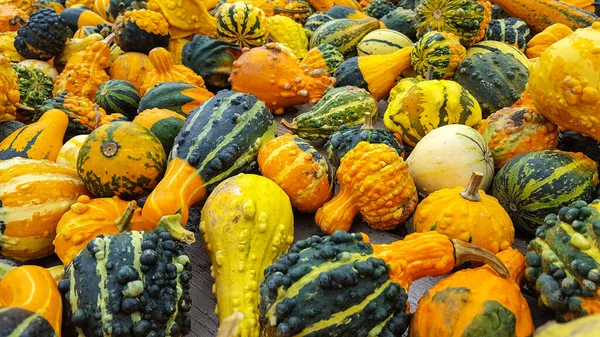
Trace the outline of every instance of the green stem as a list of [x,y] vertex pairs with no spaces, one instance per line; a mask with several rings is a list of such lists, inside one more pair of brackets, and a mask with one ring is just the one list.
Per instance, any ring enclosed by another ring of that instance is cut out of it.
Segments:
[[365,112],[364,117],[364,122],[362,127],[360,128],[363,130],[373,130],[374,128],[373,122],[372,120],[372,116],[371,112]]
[[126,209],[122,215],[114,221],[114,225],[118,228],[120,232],[126,231],[130,230],[131,222],[132,219],[135,211],[135,204],[131,202],[130,201]]
[[0,279],[1,279],[10,271],[15,268],[16,268],[16,266],[8,265],[10,264],[0,263]]
[[179,241],[187,244],[191,244],[195,242],[195,238],[194,234],[190,231],[186,230],[182,225],[182,218],[181,214],[177,214],[173,215],[166,215],[161,218],[157,224],[157,228],[165,228],[175,239]]
[[52,267],[46,268],[50,273],[58,285],[58,283],[63,278],[65,270],[65,267],[62,265],[58,265]]

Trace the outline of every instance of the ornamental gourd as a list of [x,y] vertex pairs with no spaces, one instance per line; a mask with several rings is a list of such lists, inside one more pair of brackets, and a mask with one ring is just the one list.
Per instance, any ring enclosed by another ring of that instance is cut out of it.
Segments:
[[43,103],[46,100],[52,98],[52,94],[54,81],[50,76],[48,76],[38,69],[32,69],[17,65],[13,65],[13,69],[17,72],[18,78],[17,82],[20,95],[20,103],[32,108]]
[[125,12],[117,18],[113,26],[113,31],[115,34],[115,41],[120,48],[125,52],[138,52],[148,54],[152,49],[161,47],[166,49],[169,45],[170,36],[169,29],[169,23],[160,12],[144,9],[136,9]]
[[12,19],[17,16],[27,20],[29,17],[28,13],[10,3],[2,3],[0,6],[0,32],[4,32],[17,31],[21,26],[21,21]]
[[17,32],[5,32],[0,34],[0,55],[8,59],[12,62],[19,62],[25,60],[23,56],[19,54],[14,45],[14,42],[17,36]]
[[308,50],[308,39],[301,25],[290,18],[282,15],[276,15],[268,18],[269,36],[274,42],[280,43],[288,47],[294,51],[294,55],[299,59],[303,59]]
[[380,19],[387,14],[395,10],[398,7],[394,3],[383,0],[370,0],[367,5],[363,7],[363,12],[371,17],[378,19]]
[[80,61],[81,59],[81,54],[77,55],[76,54],[83,51],[90,45],[94,42],[99,41],[105,39],[102,35],[98,33],[94,33],[86,36],[82,38],[72,38],[68,40],[60,54],[52,60],[54,66],[58,67],[59,69],[63,69],[71,58]]
[[156,85],[163,82],[182,82],[191,84],[203,88],[204,86],[204,80],[190,69],[182,65],[178,65],[174,64],[170,54],[166,48],[155,48],[149,52],[149,59],[153,67],[148,72],[139,91],[142,96]]
[[527,301],[521,293],[520,287],[522,282],[525,265],[525,258],[518,250],[510,248],[495,255],[508,269],[510,273],[510,278],[503,278],[488,265],[472,269],[461,270],[440,281],[432,288],[427,291],[419,301],[416,311],[411,321],[409,336],[414,337],[503,336],[528,337],[532,335],[534,328],[530,311]]
[[174,140],[184,125],[186,118],[183,116],[173,111],[166,109],[153,108],[141,112],[134,118],[133,122],[141,125],[152,132],[160,141],[166,154],[170,153],[174,143]]
[[514,46],[498,41],[489,40],[485,40],[477,43],[467,49],[466,53],[466,57],[471,57],[475,54],[480,54],[493,53],[497,52],[501,54],[509,54],[513,56],[522,64],[527,68],[529,68],[531,63],[525,54],[520,50]]
[[15,119],[17,107],[20,99],[20,94],[18,84],[18,74],[11,66],[10,60],[0,54],[0,83],[5,84],[0,87],[0,121],[13,120]]
[[508,270],[494,255],[482,249],[457,240],[450,240],[445,236],[435,232],[410,234],[402,240],[387,244],[370,244],[364,234],[337,231],[330,236],[321,237],[316,236],[297,242],[275,263],[265,269],[265,279],[260,286],[261,301],[259,307],[264,337],[278,337],[300,335],[325,336],[335,334],[342,336],[401,336],[409,322],[407,296],[411,283],[419,278],[444,274],[467,260],[476,260],[490,264],[502,277],[508,277]]
[[482,190],[478,190],[483,179],[483,174],[479,172],[474,172],[465,188],[461,186],[450,189],[446,188],[433,192],[418,205],[414,215],[413,225],[416,232],[436,231],[451,238],[464,241],[496,253],[510,248],[514,241],[514,228],[510,216],[493,196],[488,195]]
[[202,208],[200,228],[212,264],[211,273],[215,281],[213,288],[217,301],[217,312],[221,322],[236,310],[244,314],[236,335],[246,337],[260,337],[260,331],[258,307],[260,300],[260,295],[256,288],[264,280],[265,268],[276,261],[289,247],[293,240],[294,228],[294,218],[290,202],[284,191],[272,181],[264,177],[251,174],[240,174],[224,181],[217,186]]
[[13,158],[8,160],[0,161],[0,223],[0,255],[13,259],[25,261],[51,255],[54,251],[53,241],[57,224],[62,216],[76,200],[78,196],[89,193],[73,169],[59,165],[48,160],[36,160],[21,158]]
[[133,120],[137,114],[138,105],[141,98],[139,93],[135,87],[131,83],[121,80],[108,80],[100,85],[95,95],[94,102],[105,110],[109,114],[118,113],[126,116],[129,120]]
[[594,337],[594,335],[600,328],[600,315],[591,315],[573,320],[566,323],[559,323],[555,321],[544,324],[536,330],[534,336],[537,337],[561,337],[565,336],[574,337]]
[[378,29],[367,34],[359,43],[357,47],[358,56],[373,55],[379,55],[390,54],[412,44],[411,40],[403,34],[393,30],[385,29]]
[[531,66],[531,72],[527,88],[533,102],[540,112],[561,128],[579,132],[584,135],[600,140],[600,114],[600,93],[599,89],[600,79],[595,74],[600,64],[600,59],[594,51],[596,47],[600,42],[600,22],[596,22],[590,27],[579,30],[548,47]]
[[326,22],[317,28],[310,39],[309,47],[312,48],[324,44],[329,44],[337,48],[339,52],[343,54],[346,59],[357,55],[357,45],[368,33],[379,28],[379,21],[373,18],[366,18],[357,20],[345,19],[336,19]]
[[308,69],[309,73],[319,69],[325,70],[329,75],[333,75],[338,66],[344,61],[344,57],[336,48],[329,44],[323,44],[309,50],[301,61],[299,66],[303,69]]
[[59,15],[64,21],[68,26],[72,33],[83,27],[88,26],[96,26],[100,24],[110,24],[103,17],[91,10],[87,7],[70,7],[61,11]]
[[239,45],[241,47],[257,47],[262,45],[266,42],[266,38],[269,30],[269,22],[263,10],[258,7],[242,2],[237,2],[233,3],[228,3],[224,4],[216,15],[217,21],[217,37],[222,40]]
[[381,19],[381,23],[388,29],[394,30],[403,34],[413,41],[417,39],[416,33],[417,35],[416,27],[417,21],[416,14],[412,8],[408,8],[403,6],[400,6],[393,11],[387,14]]
[[525,52],[528,58],[532,59],[540,56],[549,46],[573,33],[573,30],[567,26],[559,23],[554,24],[549,26],[541,32],[532,37],[530,41],[527,43],[527,47]]
[[147,3],[148,9],[160,13],[165,17],[169,24],[170,37],[175,39],[189,37],[195,34],[211,36],[216,36],[217,19],[209,13],[203,1],[197,0],[186,0],[175,2],[166,2],[162,0],[149,0]]
[[87,134],[85,135],[79,135],[74,137],[70,139],[61,147],[56,159],[56,163],[63,166],[69,167],[75,170],[77,169],[77,157],[83,143],[88,136]]
[[70,33],[67,25],[61,17],[51,8],[45,8],[33,13],[30,17],[28,21],[19,28],[17,37],[15,38],[14,45],[16,49],[21,55],[27,59],[38,59],[44,61],[49,60],[56,56],[60,53],[64,46]]
[[502,42],[513,46],[524,52],[527,44],[531,37],[530,29],[524,21],[516,18],[507,18],[505,19],[495,19],[491,21],[486,30],[484,40],[492,40]]
[[111,79],[115,79],[127,81],[134,85],[134,86],[139,92],[149,71],[153,69],[153,65],[150,61],[149,56],[141,53],[134,52],[130,52],[119,56],[115,59],[110,68],[110,75]]
[[302,212],[313,213],[332,197],[334,192],[334,171],[323,155],[318,152],[315,148],[300,137],[289,134],[284,134],[264,144],[259,151],[257,160],[260,172],[265,177],[270,179],[283,189],[289,198],[293,207]]
[[336,174],[340,187],[340,191],[335,197],[320,208],[315,215],[315,221],[318,227],[324,232],[330,234],[338,230],[349,230],[356,215],[360,213],[367,224],[376,230],[388,230],[407,220],[416,207],[418,200],[416,189],[412,178],[408,173],[408,167],[404,161],[394,149],[384,144],[370,144],[366,142],[360,142],[356,147],[348,152],[342,159]]
[[214,96],[211,92],[204,88],[196,86],[192,84],[181,82],[161,82],[146,92],[139,103],[138,108],[140,112],[151,109],[165,109],[170,110],[184,117],[188,117],[189,113],[210,98]]
[[[253,48],[244,52],[233,64],[234,68],[229,79],[233,90],[239,92],[253,94],[266,104],[275,114],[282,114],[285,108],[296,105],[307,103],[317,103],[323,96],[327,88],[332,87],[335,81],[325,70],[319,69],[308,72],[301,68],[298,60],[283,49],[280,44],[270,43],[263,47]],[[262,77],[262,81],[255,80]]]
[[460,43],[460,39],[451,33],[431,31],[423,35],[416,43],[411,53],[411,64],[416,73],[422,77],[429,79],[451,79],[454,75],[456,69],[466,54],[466,50]]

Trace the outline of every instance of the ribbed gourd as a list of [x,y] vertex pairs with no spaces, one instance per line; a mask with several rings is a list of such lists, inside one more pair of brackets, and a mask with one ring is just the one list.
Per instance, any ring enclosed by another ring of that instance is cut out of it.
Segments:
[[397,31],[405,35],[413,41],[417,40],[417,33],[416,28],[417,20],[416,13],[412,9],[400,6],[393,11],[387,14],[381,19],[381,23],[385,26],[385,28]]
[[130,11],[127,11],[117,18],[114,24],[113,29],[116,38],[115,40],[119,47],[125,52],[138,52],[148,54],[152,49],[160,47],[167,48],[169,44],[170,35],[168,22],[161,13],[145,9],[135,9]]
[[269,22],[263,10],[255,6],[241,2],[227,3],[222,6],[216,15],[217,21],[217,37],[224,41],[236,44],[241,47],[257,47],[263,45],[266,41],[267,36],[269,29]]
[[13,65],[13,69],[17,72],[18,78],[17,82],[20,95],[20,103],[32,108],[43,103],[47,99],[52,98],[52,94],[54,81],[51,77],[45,74],[40,69],[32,69],[19,65]]
[[33,13],[30,17],[28,21],[19,28],[17,37],[15,38],[14,45],[16,49],[21,55],[27,59],[37,59],[45,61],[49,60],[58,55],[62,50],[70,33],[67,25],[61,17],[51,8],[45,8]]
[[411,64],[417,75],[421,76],[428,79],[451,79],[454,75],[456,69],[466,54],[466,50],[460,43],[460,39],[451,33],[432,31],[422,36],[415,45],[411,53]]
[[490,253],[460,241],[450,240],[445,236],[437,233],[414,233],[401,240],[387,245],[370,244],[367,237],[358,233],[353,234],[338,231],[329,236],[322,237],[316,236],[295,243],[290,250],[265,270],[265,279],[260,286],[260,319],[265,337],[277,337],[303,335],[322,337],[335,335],[342,336],[401,336],[409,322],[407,299],[408,290],[412,282],[422,277],[443,274],[467,260],[476,260],[488,263],[504,277],[509,277],[505,266]]
[[310,39],[309,47],[312,48],[324,44],[329,44],[335,47],[347,58],[357,55],[356,47],[361,40],[370,32],[379,28],[379,21],[373,18],[366,18],[357,20],[345,19],[336,19],[326,22],[317,28]]
[[293,240],[294,228],[294,218],[290,202],[283,190],[270,180],[264,177],[252,174],[239,174],[220,183],[207,200],[201,212],[200,229],[212,263],[211,274],[216,282],[212,288],[217,300],[217,313],[221,322],[236,310],[244,314],[244,318],[239,324],[236,336],[245,337],[260,337],[260,331],[258,307],[260,300],[258,285],[264,281],[265,268],[276,261],[290,246]]
[[492,40],[506,43],[515,47],[522,51],[525,51],[527,44],[531,38],[531,34],[529,28],[525,22],[517,18],[507,18],[505,19],[496,19],[491,21],[486,30],[486,33],[483,40]]
[[94,98],[94,102],[105,110],[108,114],[119,113],[131,120],[137,115],[138,106],[141,98],[139,93],[135,87],[129,82],[121,80],[108,80],[99,86]]
[[542,308],[546,308],[554,312],[559,321],[568,321],[579,317],[600,314],[600,298],[598,285],[600,284],[600,260],[597,253],[597,245],[600,234],[600,201],[596,200],[590,204],[580,200],[561,208],[557,214],[549,214],[544,218],[544,222],[536,231],[536,237],[529,243],[525,261],[527,266],[525,275],[529,285],[539,293],[538,303]]

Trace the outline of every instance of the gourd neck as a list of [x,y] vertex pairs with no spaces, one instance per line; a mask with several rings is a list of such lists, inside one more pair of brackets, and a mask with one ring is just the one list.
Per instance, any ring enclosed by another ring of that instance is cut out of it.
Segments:
[[149,54],[149,58],[155,70],[159,73],[163,74],[167,73],[171,70],[173,66],[173,62],[169,53],[166,49],[162,48],[156,48],[151,50]]
[[114,224],[120,232],[126,231],[130,230],[131,224],[132,219],[135,211],[135,205],[133,202],[129,202],[129,203],[126,209],[121,216],[114,221]]
[[374,128],[373,122],[372,120],[372,116],[371,112],[366,112],[364,115],[364,123],[362,127],[360,128],[363,130],[373,130]]
[[182,214],[175,214],[173,215],[168,215],[162,216],[157,225],[157,228],[163,228],[167,230],[175,239],[179,241],[187,244],[191,244],[195,242],[195,238],[194,233],[185,229],[182,225]]
[[479,193],[479,188],[483,179],[483,173],[479,172],[473,172],[471,177],[467,185],[464,190],[460,192],[461,197],[467,200],[472,201],[478,202],[482,199]]
[[294,133],[298,130],[298,126],[296,121],[289,122],[282,118],[281,123],[284,127],[288,129]]

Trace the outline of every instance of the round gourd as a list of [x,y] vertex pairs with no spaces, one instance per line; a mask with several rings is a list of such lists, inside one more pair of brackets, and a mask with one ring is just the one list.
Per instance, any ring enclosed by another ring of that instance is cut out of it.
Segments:
[[217,20],[217,37],[222,40],[236,44],[242,47],[258,47],[265,43],[268,32],[268,23],[267,18],[263,10],[252,5],[241,2],[227,3],[223,5],[216,16]]
[[113,122],[102,126],[93,131],[84,142],[78,155],[77,166],[78,173],[88,190],[98,197],[111,197],[116,195],[125,200],[131,200],[139,198],[150,193],[160,180],[165,170],[166,158],[165,152],[158,138],[143,126],[130,122]]
[[136,117],[139,102],[141,98],[139,93],[135,87],[129,82],[121,80],[109,80],[100,85],[95,95],[95,103],[104,109],[108,114],[119,113],[131,120]]
[[509,54],[515,57],[519,61],[526,67],[529,68],[530,62],[528,58],[520,50],[513,46],[499,41],[488,40],[486,41],[482,41],[477,43],[466,50],[466,57],[470,57],[478,53],[484,54],[498,51],[499,52],[505,54]]
[[160,141],[166,154],[169,154],[173,146],[174,140],[184,125],[186,118],[183,116],[171,110],[154,108],[154,109],[145,110],[135,117],[133,122],[141,125],[152,132]]
[[49,60],[58,55],[64,47],[70,33],[68,26],[62,18],[51,8],[44,8],[33,13],[27,22],[19,28],[17,36],[14,41],[14,45],[16,49],[23,57],[45,61]]
[[489,40],[498,41],[516,47],[521,51],[525,51],[526,45],[531,38],[531,34],[529,28],[525,22],[517,18],[511,18],[501,19],[495,19],[491,21],[486,30],[484,40]]
[[125,52],[138,52],[148,54],[152,49],[160,47],[167,48],[169,44],[170,35],[169,30],[169,23],[161,13],[146,9],[132,10],[126,11],[116,19],[112,29],[115,35],[117,45]]
[[31,59],[27,60],[24,60],[18,63],[19,66],[23,66],[30,69],[39,69],[45,74],[50,77],[51,77],[53,81],[58,76],[58,72],[57,71],[50,63],[44,61],[38,60]]
[[429,132],[415,147],[406,161],[409,167],[409,173],[413,178],[419,194],[425,197],[431,193],[444,188],[453,188],[459,186],[466,186],[473,172],[482,172],[484,176],[481,186],[482,191],[488,190],[491,185],[494,174],[494,167],[492,155],[483,137],[474,129],[465,125],[455,124],[440,127]]
[[52,98],[53,85],[54,85],[53,79],[45,74],[40,69],[33,69],[17,65],[12,65],[13,69],[17,72],[18,78],[17,82],[20,94],[20,103],[29,107],[33,108],[42,103],[46,100]]
[[494,197],[486,194],[484,190],[478,190],[484,175],[475,171],[466,187],[459,186],[454,188],[446,188],[438,190],[430,194],[418,206],[414,215],[413,225],[416,232],[436,231],[449,237],[467,242],[495,253],[510,248],[513,244],[515,231],[509,215]]
[[123,80],[130,83],[139,91],[148,72],[154,68],[149,59],[149,56],[145,54],[136,52],[129,52],[117,57],[112,64],[110,68],[110,75],[111,79]]
[[377,55],[390,54],[396,51],[412,44],[411,40],[403,34],[393,30],[387,29],[379,29],[374,31],[373,31],[366,35],[357,46],[357,51],[359,56],[370,55]]
[[476,126],[481,120],[481,110],[478,103],[469,92],[455,82],[446,80],[430,80],[417,82],[409,88],[405,89],[406,81],[399,84],[399,93],[390,96],[390,100],[384,116],[384,123],[387,128],[400,134],[406,144],[413,147],[430,131],[441,126],[451,124],[463,124],[469,126]]
[[333,46],[329,44],[322,44],[308,51],[307,53],[300,63],[300,68],[307,68],[311,72],[318,69],[326,70],[329,75],[333,75],[338,67],[344,60],[343,55]]
[[600,140],[600,79],[597,75],[600,64],[600,59],[596,53],[597,47],[600,43],[600,22],[596,22],[590,27],[579,30],[548,47],[531,66],[531,74],[527,88],[533,102],[540,112],[562,129],[580,132],[582,134]]
[[[282,14],[283,15],[275,15],[267,18],[268,20],[269,34],[269,39],[274,42],[284,45],[292,50],[295,56],[299,59],[304,58],[308,50],[308,39],[302,25],[291,18]],[[294,3],[304,3],[309,6],[306,2],[295,0]]]
[[516,108],[510,107],[499,110],[480,123],[478,129],[485,139],[493,155],[495,167],[500,168],[511,159],[523,153],[532,151],[556,149],[558,142],[558,129],[555,125],[533,109],[528,107],[520,107]]
[[411,9],[405,8],[401,6],[385,15],[381,20],[386,29],[394,30],[398,32],[403,34],[413,41],[417,39],[416,34],[416,23],[417,25],[416,13]]
[[416,74],[428,79],[449,79],[453,77],[456,69],[465,56],[466,52],[465,48],[460,44],[460,40],[454,35],[450,33],[431,31],[422,36],[417,42],[411,52],[411,64]]
[[88,138],[88,134],[76,136],[68,140],[61,148],[56,159],[56,163],[77,170],[77,160],[78,154],[85,140]]
[[323,155],[316,151],[314,147],[301,138],[288,133],[269,141],[260,148],[258,155],[258,161],[259,169],[262,175],[272,180],[283,189],[290,199],[293,207],[302,212],[313,213],[333,196],[334,188],[334,177],[333,170]]
[[566,337],[564,336],[573,337],[594,337],[600,329],[600,315],[592,315],[585,317],[565,323],[561,324],[555,321],[544,324],[535,331],[535,337]]
[[596,198],[599,182],[598,177],[597,164],[586,156],[580,153],[545,150],[525,153],[510,160],[499,170],[494,180],[492,194],[509,213],[516,228],[530,234],[534,234],[539,225],[543,225],[546,215],[558,212],[561,207],[567,206],[574,201],[579,200],[591,201]]

